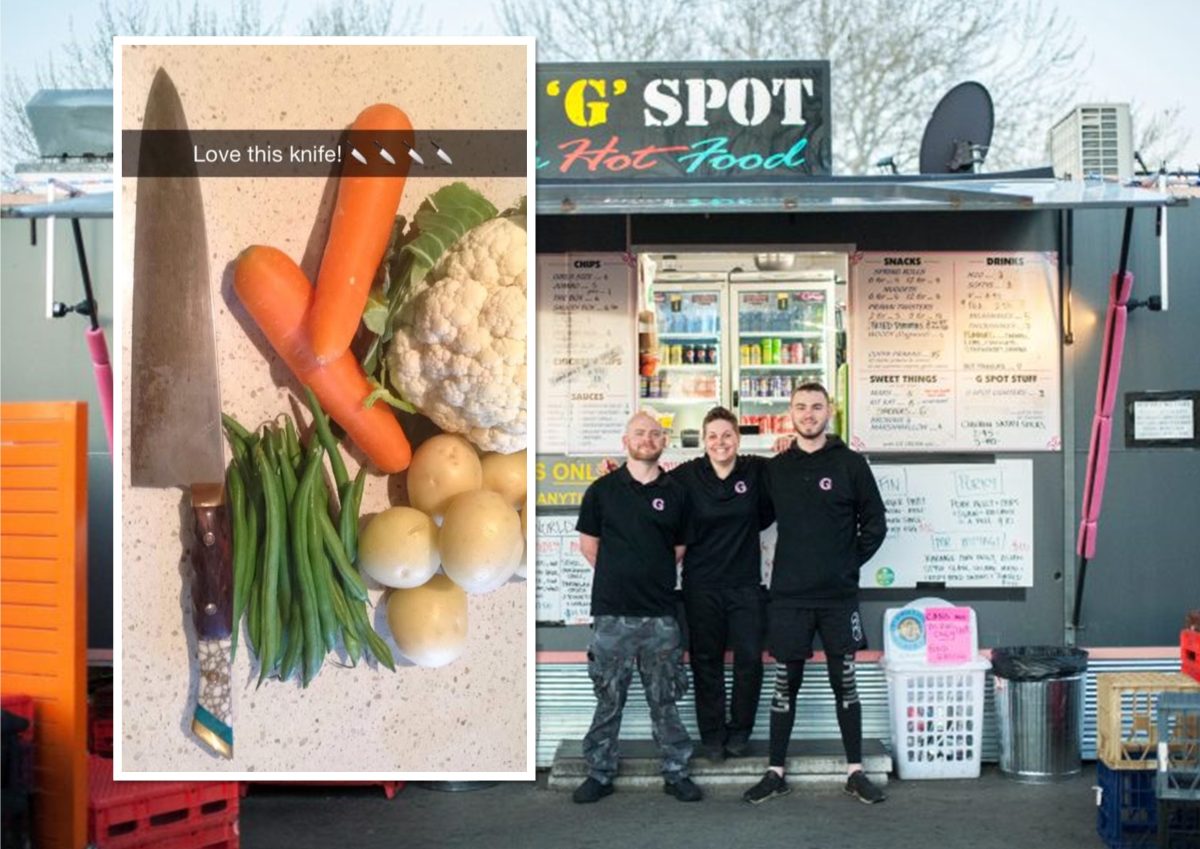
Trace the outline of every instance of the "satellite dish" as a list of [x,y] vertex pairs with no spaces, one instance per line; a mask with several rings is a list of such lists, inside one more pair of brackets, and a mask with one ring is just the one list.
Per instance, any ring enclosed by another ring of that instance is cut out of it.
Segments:
[[986,156],[994,128],[994,111],[991,97],[983,85],[970,81],[959,84],[946,93],[936,106],[924,132],[920,150],[919,169],[922,174],[972,173]]

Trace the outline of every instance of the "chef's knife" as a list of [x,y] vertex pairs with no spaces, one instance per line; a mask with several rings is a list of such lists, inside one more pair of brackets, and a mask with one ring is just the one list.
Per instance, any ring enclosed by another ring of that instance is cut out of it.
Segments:
[[131,476],[134,487],[183,487],[189,492],[194,521],[191,593],[198,648],[199,684],[192,725],[196,737],[218,754],[232,758],[232,705],[230,679],[230,649],[232,606],[232,574],[229,524],[224,496],[224,470],[217,361],[212,317],[211,292],[202,198],[181,100],[166,71],[157,70],[146,103],[138,165],[139,175],[152,173],[172,176],[138,177],[135,231],[131,384]]

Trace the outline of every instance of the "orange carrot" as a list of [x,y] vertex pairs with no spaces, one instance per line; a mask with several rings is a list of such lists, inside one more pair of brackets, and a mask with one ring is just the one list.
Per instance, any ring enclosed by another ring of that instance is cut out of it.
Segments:
[[[376,272],[387,246],[411,161],[406,147],[393,144],[385,147],[395,161],[394,176],[342,176],[339,182],[337,200],[317,282],[315,303],[307,322],[313,350],[321,363],[333,362],[348,349],[358,327]],[[351,127],[353,133],[372,131],[400,132],[410,145],[413,141],[412,126],[404,112],[389,104],[375,104],[361,112]],[[380,153],[376,148],[361,151],[371,162],[379,162]],[[344,169],[357,168],[357,163],[347,156]]]
[[243,251],[236,260],[234,286],[239,298],[277,352],[300,381],[313,390],[325,411],[345,429],[349,437],[381,471],[391,474],[407,468],[411,458],[411,448],[402,428],[389,408],[383,403],[364,408],[363,402],[373,390],[357,360],[349,350],[328,364],[319,364],[308,341],[305,320],[313,305],[313,290],[303,272],[286,254],[272,247],[252,246]]

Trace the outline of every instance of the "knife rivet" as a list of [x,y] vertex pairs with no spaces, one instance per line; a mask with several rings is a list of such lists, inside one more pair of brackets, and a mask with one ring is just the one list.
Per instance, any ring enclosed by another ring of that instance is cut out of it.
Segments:
[[203,541],[206,546],[212,546],[215,542],[215,534],[210,531],[206,531],[203,536]]
[[204,609],[206,614],[211,616],[217,614],[217,607],[214,603],[210,603],[206,604]]

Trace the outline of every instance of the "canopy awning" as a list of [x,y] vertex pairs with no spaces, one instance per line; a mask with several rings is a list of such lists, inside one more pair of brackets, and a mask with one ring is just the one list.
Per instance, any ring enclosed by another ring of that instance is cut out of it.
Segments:
[[113,218],[113,192],[103,192],[75,196],[52,202],[4,208],[0,214],[6,218],[36,219],[53,217],[86,219],[101,218]]
[[580,214],[685,213],[743,212],[758,213],[782,212],[791,213],[1042,210],[1159,207],[1182,201],[1163,192],[1102,181],[1063,181],[1050,178],[1030,179],[996,174],[949,178],[944,175],[826,177],[792,181],[754,181],[658,182],[649,180],[573,181],[538,179],[536,212],[547,215]]

